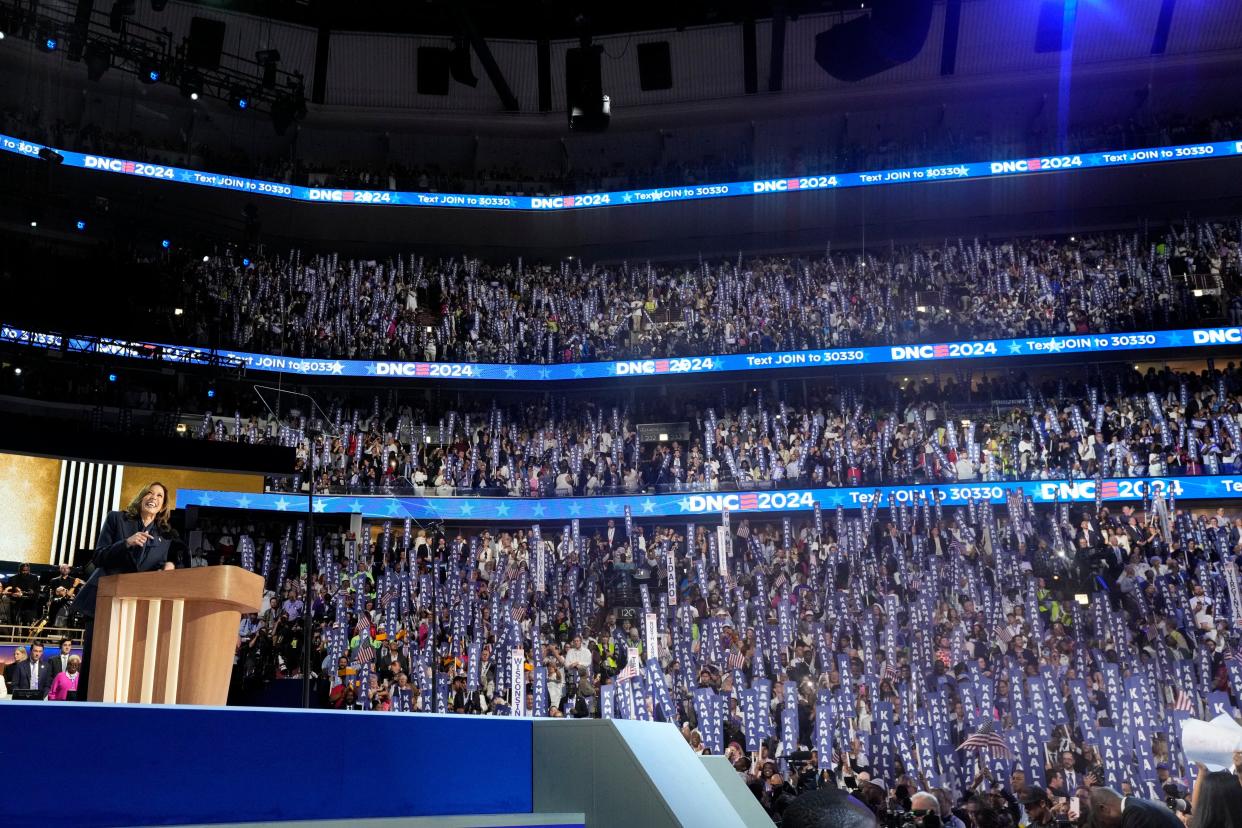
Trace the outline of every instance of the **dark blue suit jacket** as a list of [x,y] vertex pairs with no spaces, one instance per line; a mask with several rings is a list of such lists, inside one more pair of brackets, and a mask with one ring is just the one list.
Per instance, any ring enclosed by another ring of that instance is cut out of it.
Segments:
[[16,664],[15,675],[15,687],[10,689],[31,689],[31,675],[37,668],[39,682],[38,687],[40,694],[44,699],[48,694],[53,677],[52,665],[46,659],[40,660],[37,664],[28,658],[24,661]]
[[75,611],[94,617],[99,579],[105,576],[158,570],[162,569],[169,556],[170,544],[176,535],[170,531],[162,531],[154,523],[148,531],[154,538],[142,547],[130,547],[126,545],[126,538],[143,529],[141,519],[128,517],[124,511],[113,511],[108,514],[99,534],[92,560],[96,568],[88,580],[80,589],[74,603]]

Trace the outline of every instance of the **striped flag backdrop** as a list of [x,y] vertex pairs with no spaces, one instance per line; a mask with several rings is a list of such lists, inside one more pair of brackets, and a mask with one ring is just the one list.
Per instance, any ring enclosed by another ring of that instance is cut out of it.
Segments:
[[52,536],[51,560],[52,564],[73,563],[75,554],[80,549],[93,547],[107,513],[120,508],[120,494],[123,469],[121,465],[72,460],[61,460],[60,475]]

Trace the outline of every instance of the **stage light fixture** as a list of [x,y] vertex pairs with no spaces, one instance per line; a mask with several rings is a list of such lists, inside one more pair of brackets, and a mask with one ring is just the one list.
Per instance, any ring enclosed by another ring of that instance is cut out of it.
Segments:
[[140,62],[138,76],[142,83],[147,84],[154,84],[159,82],[162,78],[162,68],[158,62],[149,58]]
[[213,398],[216,396],[216,392],[214,388],[209,388],[207,392],[207,398]]
[[111,382],[115,383],[117,380],[117,375],[114,373],[110,373],[108,376],[108,381]]
[[30,223],[30,227],[33,228],[37,228],[38,226],[38,221],[36,220],[31,220]]
[[247,110],[250,106],[251,101],[249,95],[243,90],[239,88],[234,88],[230,94],[229,101],[230,106],[236,110],[241,111]]
[[179,308],[175,308],[173,312],[175,316],[179,317],[183,315],[184,311],[183,308],[177,307]]
[[266,49],[256,52],[256,61],[262,70],[262,85],[264,89],[274,89],[276,86],[278,65],[280,61],[280,52],[275,49]]
[[22,375],[22,371],[23,372],[21,367],[15,367],[13,371],[14,374],[18,376]]
[[160,242],[163,249],[169,249],[171,245],[170,240],[165,239]]
[[182,95],[193,101],[197,101],[203,90],[203,84],[201,75],[196,70],[185,70],[180,78],[179,89]]
[[109,15],[109,24],[111,31],[118,34],[122,33],[124,26],[124,19],[135,14],[136,10],[136,0],[117,0],[114,3]]
[[84,220],[80,219],[76,221],[75,226],[78,231],[84,231],[87,225]]
[[296,112],[296,105],[293,99],[287,95],[281,94],[272,102],[271,115],[274,131],[279,135],[284,135],[295,118]]
[[84,53],[84,61],[86,66],[88,79],[92,81],[99,81],[103,75],[111,67],[111,50],[106,43],[91,41],[86,46]]
[[38,34],[37,40],[38,48],[46,53],[50,53],[55,51],[59,45],[59,41],[58,37],[54,32],[44,31]]
[[252,261],[248,258],[243,258],[242,263],[243,267],[250,267]]

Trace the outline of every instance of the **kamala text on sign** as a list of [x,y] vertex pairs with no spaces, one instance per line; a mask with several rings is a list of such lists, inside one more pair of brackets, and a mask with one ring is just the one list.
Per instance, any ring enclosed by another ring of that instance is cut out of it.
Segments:
[[[828,174],[766,180],[540,197],[314,188],[79,153],[50,147],[63,157],[64,166],[290,199],[305,202],[378,206],[393,205],[460,208],[553,211],[757,195],[778,195],[798,192],[944,180],[979,179],[1015,175],[1170,162],[1242,155],[1242,141],[1219,142],[1036,158],[1002,160],[851,173]],[[35,158],[44,145],[0,134],[0,150]]]
[[[573,497],[542,499],[504,498],[318,496],[308,505],[316,513],[351,513],[382,519],[459,520],[537,523],[619,518],[628,512],[637,518],[681,518],[739,512],[746,514],[781,514],[830,509],[940,501],[945,506],[960,506],[975,502],[1003,504],[1011,492],[1019,491],[1036,503],[1095,502],[1098,493],[1103,501],[1138,501],[1153,495],[1171,495],[1179,500],[1211,500],[1242,499],[1242,476],[1187,476],[1159,478],[1113,478],[1101,480],[1015,481],[719,493],[640,494],[617,497]],[[308,510],[307,498],[289,494],[266,494],[196,490],[178,491],[179,505],[299,512]]]

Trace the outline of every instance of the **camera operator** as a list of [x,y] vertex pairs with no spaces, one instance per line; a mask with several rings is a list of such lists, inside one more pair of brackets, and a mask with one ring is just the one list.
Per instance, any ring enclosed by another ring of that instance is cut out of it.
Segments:
[[1052,803],[1045,788],[1037,786],[1032,786],[1024,790],[1021,802],[1027,817],[1026,827],[1031,828],[1052,828],[1058,824],[1063,828],[1069,824],[1068,817],[1054,814]]
[[943,828],[943,823],[940,815],[941,809],[939,800],[935,793],[924,791],[918,791],[911,797],[910,808],[910,825],[914,828]]
[[1165,798],[1165,803],[1184,826],[1190,826],[1193,820],[1192,810],[1189,802],[1185,797],[1185,791],[1174,781],[1162,782],[1161,788]]

